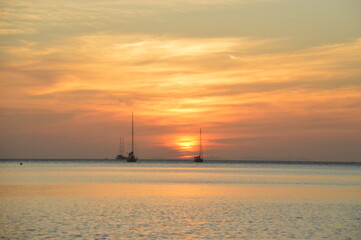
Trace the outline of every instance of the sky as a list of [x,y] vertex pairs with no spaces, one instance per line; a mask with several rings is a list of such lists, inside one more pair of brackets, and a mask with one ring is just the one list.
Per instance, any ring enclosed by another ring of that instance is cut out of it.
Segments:
[[113,158],[119,153],[119,137],[125,138],[125,147],[129,152],[131,133],[131,116],[134,111],[136,153],[139,158],[187,158],[198,154],[198,129],[202,128],[205,159],[337,161],[361,161],[361,13],[361,0],[122,0],[64,0],[60,1],[38,0],[0,0],[0,158]]

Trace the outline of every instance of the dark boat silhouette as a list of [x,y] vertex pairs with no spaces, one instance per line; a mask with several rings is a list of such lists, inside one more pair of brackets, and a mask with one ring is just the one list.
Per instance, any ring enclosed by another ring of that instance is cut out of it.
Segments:
[[202,131],[200,127],[200,131],[199,144],[199,155],[194,157],[194,162],[203,162],[203,158],[202,143]]
[[132,113],[132,140],[131,151],[128,155],[126,159],[128,163],[129,162],[136,162],[138,160],[136,156],[135,157],[134,148],[134,120],[133,111]]
[[124,156],[124,139],[120,138],[119,154],[116,156],[116,160],[126,160],[127,158],[128,157]]

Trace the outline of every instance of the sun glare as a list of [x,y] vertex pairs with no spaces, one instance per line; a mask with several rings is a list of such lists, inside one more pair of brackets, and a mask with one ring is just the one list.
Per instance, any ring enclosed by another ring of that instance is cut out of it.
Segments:
[[175,144],[179,150],[184,151],[194,151],[194,147],[196,146],[197,142],[194,137],[185,136],[181,136],[183,137],[179,137],[176,141]]

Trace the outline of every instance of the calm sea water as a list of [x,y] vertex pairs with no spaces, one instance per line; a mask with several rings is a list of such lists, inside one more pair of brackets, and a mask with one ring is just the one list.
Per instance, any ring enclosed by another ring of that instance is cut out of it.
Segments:
[[361,239],[361,165],[287,164],[236,164],[176,162],[147,162],[127,163],[100,161],[24,161],[23,166],[17,161],[0,161],[0,239],[176,239]]

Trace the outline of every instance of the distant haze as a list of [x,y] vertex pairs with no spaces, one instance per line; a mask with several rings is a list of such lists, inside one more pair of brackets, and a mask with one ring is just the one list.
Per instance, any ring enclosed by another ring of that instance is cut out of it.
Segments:
[[155,0],[116,1],[110,0],[49,1],[41,0],[29,1],[15,0],[1,2],[0,32],[1,36],[0,101],[0,158],[114,158],[119,150],[119,137],[125,138],[126,151],[130,150],[131,112],[134,111],[136,152],[140,158],[188,158],[198,153],[199,128],[203,129],[205,159],[240,159],[330,161],[361,161],[361,1],[317,0],[242,0],[206,1],[174,0],[165,1]]

